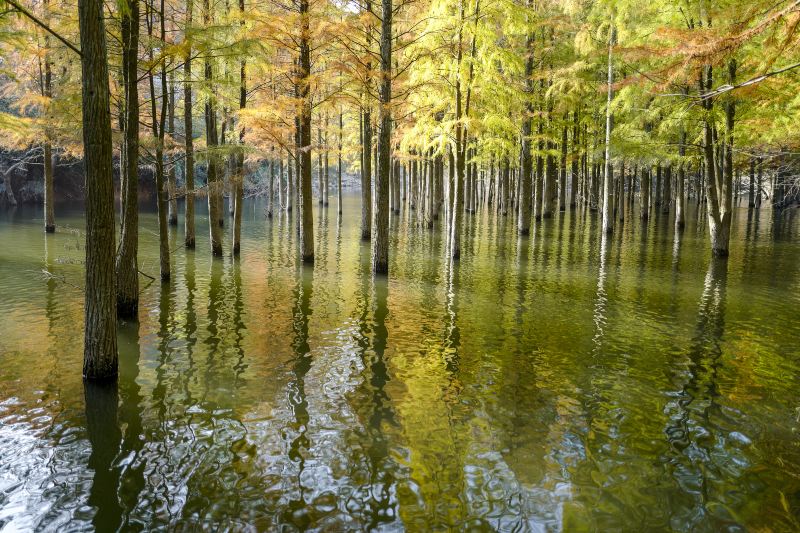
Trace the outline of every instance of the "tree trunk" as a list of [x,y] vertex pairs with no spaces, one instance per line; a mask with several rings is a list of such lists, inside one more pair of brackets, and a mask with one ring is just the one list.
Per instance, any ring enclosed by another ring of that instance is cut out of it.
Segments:
[[[167,175],[168,216],[168,223],[172,226],[177,226],[178,222],[178,211],[176,191],[176,164],[170,163]],[[175,91],[174,70],[170,72],[169,92],[168,115],[168,132],[171,138],[174,138],[175,132]]]
[[121,203],[122,209],[120,243],[115,260],[117,313],[119,317],[132,318],[137,316],[139,296],[138,271],[138,178],[139,132],[138,73],[137,69],[139,33],[139,0],[129,0],[127,8],[122,15],[121,22],[122,29],[123,77],[125,106],[123,152]]
[[309,30],[309,0],[300,0],[301,32],[299,62],[300,106],[299,127],[300,139],[300,151],[299,155],[300,169],[299,177],[300,181],[301,232],[300,236],[301,252],[301,258],[304,263],[314,263],[314,242],[311,179],[312,181],[311,138],[312,133],[311,129],[312,109],[310,95],[309,79],[311,72],[310,45],[308,40]]
[[361,197],[362,201],[361,218],[361,236],[362,240],[370,241],[371,235],[372,211],[371,177],[372,177],[372,139],[371,116],[368,106],[363,113],[363,136],[362,153],[363,161],[361,173]]
[[685,189],[685,163],[683,159],[685,155],[686,132],[682,124],[679,136],[679,155],[680,159],[676,185],[675,220],[675,227],[676,231],[680,231],[684,229],[685,225],[686,196]]
[[391,123],[391,113],[389,107],[391,100],[392,10],[392,0],[382,0],[382,10],[380,48],[380,60],[381,76],[379,97],[380,129],[378,140],[378,169],[376,184],[376,201],[374,219],[374,234],[372,250],[372,261],[373,271],[377,274],[388,274],[388,240],[391,157],[390,135]]
[[[245,130],[242,125],[239,129],[239,150],[236,154],[235,163],[236,168],[233,177],[233,190],[232,199],[234,203],[234,211],[233,232],[232,253],[234,256],[239,255],[240,251],[242,218],[244,206],[244,155],[243,148],[245,136]],[[240,66],[239,107],[240,111],[246,109],[247,95],[246,59],[241,59]],[[272,201],[272,160],[270,163],[270,184],[269,213],[271,217]],[[239,0],[239,7],[241,16],[245,17],[245,0]],[[244,26],[244,18],[240,24]]]
[[[151,115],[153,119],[152,128],[155,145],[155,170],[157,214],[159,229],[159,244],[160,276],[162,281],[168,281],[170,277],[170,265],[167,222],[167,190],[164,178],[164,163],[163,152],[167,105],[167,92],[166,61],[163,55],[160,61],[161,73],[161,106],[160,115],[157,111],[155,93],[154,68],[150,69],[148,73],[151,98]],[[148,26],[148,34],[152,43],[156,13],[155,6],[146,3],[147,9],[146,18]],[[160,18],[161,42],[165,41],[164,0],[161,0]],[[150,51],[150,61],[153,62],[153,50],[151,46]]]
[[86,183],[86,233],[84,355],[83,374],[86,379],[111,379],[116,378],[118,367],[115,296],[115,275],[114,266],[115,236],[112,143],[108,70],[103,4],[100,0],[78,0],[81,51],[83,140]]
[[[205,123],[208,153],[207,176],[207,196],[209,216],[209,230],[212,256],[222,256],[222,233],[219,221],[222,220],[221,188],[220,176],[221,172],[219,156],[216,152],[219,144],[216,110],[216,100],[213,88],[213,72],[210,58],[205,56],[204,77],[208,92],[205,103]],[[204,25],[209,26],[212,21],[209,4],[209,0],[204,0]]]
[[531,137],[533,128],[533,102],[534,82],[532,78],[534,69],[534,61],[533,48],[535,35],[532,30],[527,36],[527,54],[525,68],[525,116],[523,116],[520,179],[520,195],[518,225],[518,234],[527,236],[530,232],[531,218],[533,174],[532,141]]
[[[186,248],[195,249],[195,221],[194,168],[193,136],[191,70],[191,45],[189,41],[184,59],[184,109],[185,151],[184,177],[186,193],[185,198],[185,211],[184,215],[185,227],[185,236],[184,240]],[[187,0],[186,26],[190,27],[192,23],[192,16],[193,0]]]
[[648,167],[642,170],[640,185],[640,216],[643,221],[647,221],[649,217],[650,199],[650,194],[651,186],[650,182],[652,169],[648,164]]
[[329,159],[328,140],[329,118],[326,112],[325,119],[325,131],[323,149],[324,149],[323,160],[324,164],[323,197],[323,206],[329,206]]
[[[55,232],[54,202],[54,162],[49,134],[46,134],[46,141],[43,145],[44,185],[44,217],[45,233],[51,233]],[[52,98],[52,72],[49,54],[49,36],[45,36],[45,40],[46,52],[44,60],[44,68],[43,95],[47,98]]]

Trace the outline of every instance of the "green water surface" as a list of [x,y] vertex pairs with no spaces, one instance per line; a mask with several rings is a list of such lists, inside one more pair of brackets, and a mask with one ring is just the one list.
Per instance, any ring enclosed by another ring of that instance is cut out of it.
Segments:
[[[205,211],[199,212],[197,251],[182,248],[182,228],[171,228],[172,283],[163,285],[143,277],[139,321],[120,324],[120,374],[117,386],[85,385],[81,378],[83,321],[82,210],[61,205],[56,234],[43,234],[40,209],[0,210],[0,530],[322,530],[636,531],[797,530],[800,524],[800,212],[736,209],[730,259],[711,261],[706,222],[691,203],[686,231],[678,238],[664,215],[644,226],[633,216],[603,242],[596,213],[568,212],[540,223],[529,238],[517,238],[513,219],[485,212],[466,216],[461,262],[449,264],[443,228],[419,229],[407,210],[392,218],[389,278],[372,278],[368,244],[359,240],[359,200],[347,195],[341,220],[334,206],[315,210],[316,263],[313,268],[299,264],[293,218],[265,219],[263,202],[249,201],[244,217],[241,259],[211,259]],[[158,275],[157,223],[153,214],[141,215],[140,269]]]

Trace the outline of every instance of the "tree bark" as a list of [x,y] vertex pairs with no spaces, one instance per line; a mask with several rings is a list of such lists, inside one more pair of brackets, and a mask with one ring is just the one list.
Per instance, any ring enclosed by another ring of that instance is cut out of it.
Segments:
[[[168,222],[170,226],[178,226],[178,211],[176,191],[176,164],[170,163],[167,175],[168,216]],[[170,72],[169,92],[168,115],[168,132],[170,137],[174,139],[175,131],[175,90],[174,71]],[[162,79],[162,84],[166,81]]]
[[373,271],[377,274],[388,274],[388,244],[389,204],[391,161],[391,111],[389,107],[391,102],[392,10],[392,0],[382,0],[382,13],[380,47],[380,67],[381,73],[379,97],[380,103],[379,113],[380,121],[380,130],[378,140],[378,169],[376,184],[376,201],[373,226],[375,233],[372,240],[372,263]]
[[[235,166],[236,166],[233,178],[233,193],[234,211],[232,253],[236,257],[240,252],[241,230],[244,196],[244,154],[242,146],[244,144],[245,132],[244,126],[239,128],[239,150],[236,154]],[[246,59],[241,59],[240,67],[239,107],[240,111],[246,109],[247,95]],[[270,164],[270,183],[269,214],[272,215],[272,161]],[[245,4],[244,0],[239,0],[240,13],[243,18],[245,14]],[[244,17],[241,23],[244,26]]]
[[[44,217],[45,233],[51,233],[55,232],[54,200],[54,162],[51,143],[49,134],[46,134],[46,140],[43,146],[44,182]],[[49,36],[45,36],[44,76],[42,90],[43,94],[47,99],[52,98],[52,72],[51,63],[49,55]]]
[[123,152],[121,203],[122,209],[120,243],[115,260],[117,313],[119,317],[132,318],[137,316],[139,296],[138,271],[138,178],[139,132],[138,74],[139,12],[139,0],[128,0],[128,6],[121,18],[122,36],[124,100],[125,104]]
[[107,56],[103,4],[100,0],[78,0],[81,51],[83,143],[86,184],[86,233],[84,355],[83,376],[91,380],[112,379],[117,376],[118,366],[115,297],[115,272],[114,267],[115,235],[112,142]]
[[[155,145],[155,171],[157,211],[159,230],[159,244],[160,276],[162,281],[168,281],[170,277],[170,265],[167,220],[167,196],[168,192],[165,181],[163,149],[167,107],[167,89],[166,60],[163,54],[160,61],[161,73],[161,106],[160,115],[157,111],[153,68],[149,70],[148,75],[150,87],[151,101],[152,128]],[[148,24],[148,33],[152,43],[155,20],[155,7],[151,4],[145,4],[149,7],[146,17]],[[165,43],[164,0],[161,0],[160,13],[160,42]],[[151,43],[150,54],[150,61],[153,62],[153,51]]]
[[[520,193],[518,227],[518,233],[524,236],[530,233],[531,218],[533,174],[532,141],[531,137],[533,128],[533,100],[534,82],[532,78],[534,67],[534,58],[533,49],[535,34],[532,30],[527,36],[526,49],[527,54],[525,66],[525,116],[523,117],[522,134],[520,182]],[[530,7],[530,1],[527,6]]]
[[[184,177],[186,191],[184,221],[185,235],[184,242],[187,249],[195,249],[195,221],[194,168],[193,133],[191,70],[191,43],[189,41],[184,59],[184,121],[185,139],[184,146],[185,150]],[[192,20],[193,0],[187,0],[186,7],[187,11],[186,18],[186,28],[192,27]]]
[[301,231],[300,239],[301,249],[301,258],[304,263],[314,263],[314,242],[311,179],[312,181],[311,140],[312,115],[309,81],[311,65],[309,36],[309,0],[300,0],[301,33],[300,40],[299,69],[300,108],[299,125],[300,151],[299,155],[300,169],[299,175],[300,183]]
[[[207,54],[204,60],[204,77],[208,92],[205,104],[205,123],[208,155],[207,174],[207,196],[209,216],[209,230],[212,255],[222,257],[222,234],[220,222],[222,218],[221,192],[222,188],[220,177],[221,171],[219,157],[217,150],[219,143],[216,110],[216,100],[213,88],[213,71],[210,59]],[[204,25],[209,26],[212,21],[209,0],[204,0]]]
[[342,213],[342,153],[343,121],[343,114],[340,109],[338,117],[339,122],[338,141],[337,166],[337,211],[340,216]]
[[613,96],[613,85],[614,81],[613,70],[613,49],[616,39],[616,30],[612,23],[609,36],[608,47],[607,76],[607,96],[606,117],[605,140],[605,165],[603,185],[603,229],[605,233],[612,233],[614,224],[611,203],[611,191],[613,175],[611,144],[611,137],[613,125],[613,113],[611,107]]

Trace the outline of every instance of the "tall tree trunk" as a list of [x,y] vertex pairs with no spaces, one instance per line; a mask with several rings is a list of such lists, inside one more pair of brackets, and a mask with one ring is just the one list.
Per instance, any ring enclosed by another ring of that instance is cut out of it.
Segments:
[[569,202],[570,208],[574,208],[576,205],[576,197],[578,185],[578,173],[579,136],[579,117],[578,112],[576,109],[573,113],[574,123],[572,131],[572,159],[571,166],[570,187]]
[[614,223],[611,205],[612,169],[611,137],[613,125],[613,113],[611,107],[613,96],[613,85],[614,81],[613,70],[613,58],[612,54],[616,39],[616,30],[612,23],[609,36],[608,47],[607,80],[607,96],[606,117],[605,140],[605,167],[603,185],[603,229],[605,233],[612,233]]
[[[192,48],[189,40],[184,61],[184,100],[185,162],[184,166],[185,170],[184,178],[186,191],[185,198],[185,209],[184,218],[185,236],[184,240],[186,248],[195,249],[195,200],[193,135],[191,62]],[[192,22],[193,0],[187,0],[186,7],[186,29],[191,28]]]
[[562,128],[561,153],[560,167],[559,184],[559,211],[566,211],[566,187],[567,165],[567,149],[568,129],[566,123],[567,116],[565,113],[565,123]]
[[[169,165],[167,176],[168,215],[168,223],[172,226],[177,226],[178,222],[178,211],[176,191],[176,166],[174,162]],[[175,131],[175,89],[174,70],[170,72],[169,92],[168,115],[168,132],[170,137],[174,139]]]
[[122,209],[120,242],[115,261],[117,315],[124,318],[132,318],[137,316],[139,296],[138,269],[138,178],[139,132],[138,72],[139,14],[139,0],[128,0],[127,7],[122,14],[121,21],[122,30],[123,76],[125,106],[123,152],[121,203]]
[[300,113],[299,119],[300,147],[299,159],[300,163],[299,177],[300,181],[301,233],[300,237],[301,253],[301,258],[304,263],[314,263],[314,242],[312,200],[312,189],[311,130],[312,110],[310,94],[309,79],[311,71],[310,44],[308,40],[309,32],[309,0],[300,0],[301,29],[299,63]]
[[[232,254],[236,257],[240,252],[241,231],[244,196],[244,156],[243,147],[245,135],[245,130],[242,125],[239,129],[239,145],[235,163],[236,166],[233,178],[233,189],[232,200],[234,204],[233,238],[232,247]],[[240,66],[239,107],[240,111],[245,109],[247,101],[246,68],[246,59],[241,59]],[[245,4],[244,0],[239,0],[240,14],[242,18],[241,25],[244,25],[245,8]],[[270,189],[272,186],[272,163],[270,163]],[[272,191],[270,190],[270,195],[269,204],[271,217]]]
[[[287,178],[286,201],[286,209],[287,213],[291,213],[293,204],[295,200],[294,180],[293,169],[295,165],[292,156],[291,149],[287,147]],[[289,145],[291,145],[290,141]]]
[[[162,281],[168,281],[170,277],[170,266],[167,221],[167,190],[164,177],[164,163],[163,152],[167,105],[167,94],[166,61],[163,55],[160,61],[161,73],[161,104],[160,115],[157,109],[155,91],[154,68],[149,69],[148,74],[150,93],[153,138],[155,142],[155,170],[157,213],[159,232],[159,242],[160,276]],[[152,64],[154,56],[152,46],[156,12],[155,6],[151,4],[146,4],[147,10],[146,17],[151,45],[149,53]],[[161,0],[160,13],[160,40],[162,44],[165,40],[164,0]]]
[[[204,77],[208,93],[205,103],[205,122],[208,154],[207,175],[207,194],[209,217],[209,230],[212,255],[217,256],[222,256],[222,234],[220,222],[222,218],[221,191],[222,192],[220,155],[216,152],[219,142],[216,111],[216,97],[213,88],[213,70],[209,53],[204,56]],[[204,23],[207,28],[212,22],[209,0],[204,0]]]
[[[44,199],[44,224],[46,233],[51,233],[55,232],[54,200],[54,162],[49,133],[46,133],[46,140],[43,145],[44,183],[43,193]],[[50,49],[49,44],[49,35],[45,35],[45,42],[44,73],[42,92],[45,97],[49,99],[52,98],[52,71],[49,53]],[[49,2],[45,1],[45,8]]]
[[[728,93],[725,105],[725,132],[721,145],[723,162],[719,165],[717,157],[715,128],[712,124],[713,117],[706,116],[704,123],[704,152],[706,167],[706,183],[707,211],[713,256],[727,257],[729,250],[732,198],[732,181],[733,167],[732,163],[733,135],[735,116],[735,103],[732,95]],[[707,91],[713,86],[712,67],[706,67],[706,81],[701,78],[700,91]],[[729,84],[735,84],[736,61],[731,59],[728,64]],[[710,116],[714,104],[707,98],[703,105]]]
[[81,53],[83,141],[86,189],[86,232],[84,354],[83,374],[86,379],[113,379],[117,376],[118,360],[115,299],[115,272],[114,268],[115,232],[111,120],[105,28],[102,0],[78,0]]
[[378,274],[388,273],[388,240],[391,157],[391,111],[389,107],[391,102],[392,10],[392,0],[382,0],[382,12],[380,46],[380,65],[381,73],[379,97],[380,105],[379,111],[380,123],[380,130],[378,140],[378,162],[376,188],[376,201],[374,219],[374,234],[372,250],[372,261],[373,271]]
[[676,187],[675,227],[676,231],[682,231],[685,225],[686,198],[685,185],[686,176],[685,175],[685,164],[684,160],[685,154],[686,132],[682,123],[679,134],[679,163]]
[[[534,57],[533,50],[535,33],[531,31],[527,34],[526,44],[527,54],[525,66],[525,116],[523,117],[522,134],[520,181],[520,193],[518,227],[518,234],[523,235],[528,235],[530,231],[532,202],[531,198],[533,181],[532,137],[534,107],[532,102],[534,87],[533,75],[534,65]],[[532,2],[527,2],[529,9]]]
[[324,184],[323,161],[323,139],[322,128],[321,124],[318,128],[317,170],[318,194],[319,196],[318,201],[319,205],[324,205]]
[[337,211],[340,216],[342,213],[342,149],[343,141],[342,143],[343,131],[343,114],[340,109],[338,117],[339,130],[338,133],[338,142],[337,165]]
[[668,163],[664,170],[664,177],[662,193],[662,214],[669,215],[672,197],[672,164]]
[[323,206],[329,206],[329,152],[328,147],[329,117],[326,111],[325,118],[324,150],[323,158],[324,168],[324,178],[323,183],[324,187],[323,194]]
[[640,216],[643,221],[647,221],[649,217],[650,203],[650,196],[651,184],[650,182],[652,170],[650,165],[642,170],[640,185]]
[[371,239],[372,207],[372,193],[371,189],[372,169],[372,138],[371,115],[368,105],[363,112],[363,137],[362,152],[363,162],[361,172],[361,195],[362,199],[361,220],[361,239],[367,241]]

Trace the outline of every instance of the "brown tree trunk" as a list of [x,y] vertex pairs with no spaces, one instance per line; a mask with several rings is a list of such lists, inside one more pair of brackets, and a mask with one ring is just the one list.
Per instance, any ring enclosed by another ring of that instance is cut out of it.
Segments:
[[[176,165],[172,162],[169,166],[167,174],[167,189],[166,193],[168,198],[168,223],[172,226],[177,226],[178,222],[178,211],[176,189]],[[167,124],[169,136],[174,139],[175,131],[175,89],[174,70],[169,75],[170,80],[168,92],[169,96],[168,105],[168,122]]]
[[[195,220],[194,167],[193,134],[192,99],[191,43],[189,41],[184,59],[184,118],[185,140],[185,172],[184,177],[186,193],[185,198],[185,211],[184,215],[185,221],[185,236],[184,240],[186,248],[195,249]],[[186,26],[190,27],[192,23],[193,0],[187,0]]]
[[377,274],[388,274],[388,241],[391,158],[391,112],[389,108],[391,101],[392,11],[392,0],[382,0],[382,13],[380,47],[380,60],[381,76],[379,96],[380,106],[379,110],[380,126],[377,149],[378,153],[378,169],[376,184],[376,201],[374,217],[374,235],[372,241],[372,263],[373,271]]
[[[232,200],[234,203],[234,219],[233,224],[232,255],[237,256],[240,252],[241,230],[244,194],[243,188],[244,174],[244,153],[241,148],[244,143],[245,132],[244,127],[240,127],[239,136],[239,150],[236,154],[235,166],[236,166],[233,178],[233,189]],[[240,110],[245,110],[247,101],[246,80],[246,62],[243,58],[240,63],[240,71],[239,106]],[[240,13],[244,18],[245,8],[245,4],[244,0],[239,0]],[[270,163],[270,189],[272,185],[272,163]],[[272,195],[270,190],[270,215],[271,217]]]
[[138,168],[139,132],[138,71],[137,67],[139,34],[139,0],[128,0],[127,10],[122,14],[121,23],[122,29],[124,97],[125,101],[124,131],[121,199],[122,209],[120,243],[115,261],[117,314],[121,317],[132,318],[137,316],[139,296],[138,271]]
[[300,240],[301,248],[301,258],[304,263],[314,263],[314,241],[311,181],[312,177],[311,146],[311,123],[312,115],[309,81],[311,71],[310,44],[308,40],[309,30],[309,0],[300,0],[301,29],[299,63],[300,105],[299,127],[300,149],[299,157],[300,167],[300,198],[302,219]]
[[78,0],[81,51],[83,140],[86,183],[86,232],[84,354],[83,374],[86,379],[111,379],[116,378],[118,367],[115,297],[115,273],[114,268],[115,236],[112,143],[108,70],[103,4],[100,0]]
[[[51,233],[55,232],[54,200],[54,171],[52,147],[49,135],[47,135],[47,139],[43,146],[44,182],[44,215],[45,233]],[[49,36],[45,36],[45,43],[46,50],[44,60],[44,64],[43,95],[47,98],[52,98],[52,73],[51,64],[49,56]]]
[[[204,76],[209,93],[205,103],[205,121],[208,153],[207,176],[207,193],[209,217],[209,228],[212,256],[222,256],[222,236],[221,225],[222,215],[221,194],[222,190],[220,161],[216,150],[219,144],[216,110],[216,100],[213,89],[213,72],[210,60],[205,57]],[[209,0],[204,1],[204,23],[207,27],[212,22],[210,10]]]

